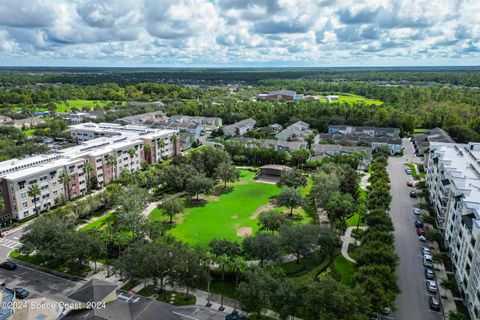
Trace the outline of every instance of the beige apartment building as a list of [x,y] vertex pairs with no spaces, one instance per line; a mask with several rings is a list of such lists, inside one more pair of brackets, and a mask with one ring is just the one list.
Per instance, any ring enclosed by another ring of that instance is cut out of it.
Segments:
[[[152,163],[174,155],[179,151],[178,142],[176,136],[178,132],[174,130],[151,129],[143,126],[126,126],[104,123],[98,124],[87,123],[70,126],[71,136],[79,144],[73,147],[60,150],[52,154],[36,156],[20,160],[16,159],[0,162],[0,196],[4,199],[5,207],[0,216],[10,216],[17,220],[21,220],[38,212],[49,210],[63,197],[67,199],[73,199],[87,192],[87,174],[84,163],[89,162],[93,169],[88,175],[96,178],[100,188],[118,178],[123,171],[134,172],[140,170],[143,162]],[[40,187],[41,194],[36,199],[36,209],[34,199],[28,196],[29,187],[36,184]],[[65,184],[61,178],[65,171],[70,180]],[[149,145],[149,151],[145,152],[145,145]],[[130,155],[129,150],[136,151]]]

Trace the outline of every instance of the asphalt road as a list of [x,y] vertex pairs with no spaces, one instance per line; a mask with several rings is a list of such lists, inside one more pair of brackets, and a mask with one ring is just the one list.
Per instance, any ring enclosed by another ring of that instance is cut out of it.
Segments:
[[391,192],[392,196],[391,211],[391,215],[395,229],[395,245],[396,251],[400,258],[400,264],[397,270],[401,292],[397,298],[396,303],[397,311],[391,315],[393,319],[400,320],[439,320],[443,319],[442,313],[430,310],[428,300],[430,295],[426,289],[426,279],[424,273],[423,263],[421,251],[422,243],[418,239],[414,225],[415,217],[412,212],[412,209],[417,203],[416,199],[409,198],[409,191],[413,189],[407,186],[407,181],[412,178],[404,172],[404,163],[406,160],[411,161],[415,158],[412,147],[409,141],[405,139],[403,142],[405,149],[403,157],[390,157],[388,163],[388,171],[391,182]]

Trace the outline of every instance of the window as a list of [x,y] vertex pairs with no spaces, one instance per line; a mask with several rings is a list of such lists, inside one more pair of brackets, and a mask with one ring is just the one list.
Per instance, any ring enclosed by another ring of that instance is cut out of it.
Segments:
[[472,237],[472,238],[470,242],[473,247],[475,247],[476,241],[476,239]]
[[41,190],[44,190],[48,188],[48,185],[45,185],[41,187]]
[[45,199],[49,197],[50,196],[48,192],[47,194],[43,195],[42,198],[43,199]]
[[28,182],[30,185],[37,183],[37,179],[33,179]]
[[23,212],[24,217],[25,216],[28,216],[29,215],[29,211],[27,210]]
[[25,198],[27,195],[28,194],[24,192],[22,193],[21,194],[21,198]]
[[39,177],[41,178],[38,180],[43,181],[47,180],[47,176],[41,176],[43,177]]
[[23,206],[24,208],[28,206],[28,203],[27,202],[23,202],[22,204],[22,208]]

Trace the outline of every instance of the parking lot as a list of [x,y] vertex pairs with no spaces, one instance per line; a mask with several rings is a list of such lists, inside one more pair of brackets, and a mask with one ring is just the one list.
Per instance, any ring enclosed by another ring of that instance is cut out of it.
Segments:
[[411,198],[409,194],[413,188],[406,185],[412,176],[406,174],[404,163],[407,159],[412,160],[414,156],[412,147],[407,139],[403,139],[406,154],[402,157],[389,157],[388,170],[391,182],[391,192],[392,196],[391,211],[391,215],[395,230],[395,245],[396,251],[400,258],[400,262],[397,271],[401,292],[397,298],[396,303],[397,310],[391,316],[391,318],[402,320],[420,319],[425,320],[438,320],[443,319],[442,313],[432,310],[429,305],[429,298],[434,294],[427,292],[425,272],[423,264],[423,256],[421,250],[425,243],[419,241],[415,224],[415,220],[419,217],[413,213],[413,207],[418,205],[418,198]]

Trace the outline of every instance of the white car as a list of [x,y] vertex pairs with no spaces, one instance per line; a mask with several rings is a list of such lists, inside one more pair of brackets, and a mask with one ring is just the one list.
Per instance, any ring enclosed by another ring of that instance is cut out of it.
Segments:
[[427,290],[432,293],[437,293],[437,286],[435,282],[436,281],[431,280],[427,280],[426,282]]
[[422,235],[418,237],[419,240],[423,242],[426,242],[427,240],[425,236]]
[[421,209],[417,207],[414,207],[412,210],[414,215],[420,215],[421,213]]
[[422,247],[422,253],[425,257],[427,255],[431,255],[431,252],[429,247]]

